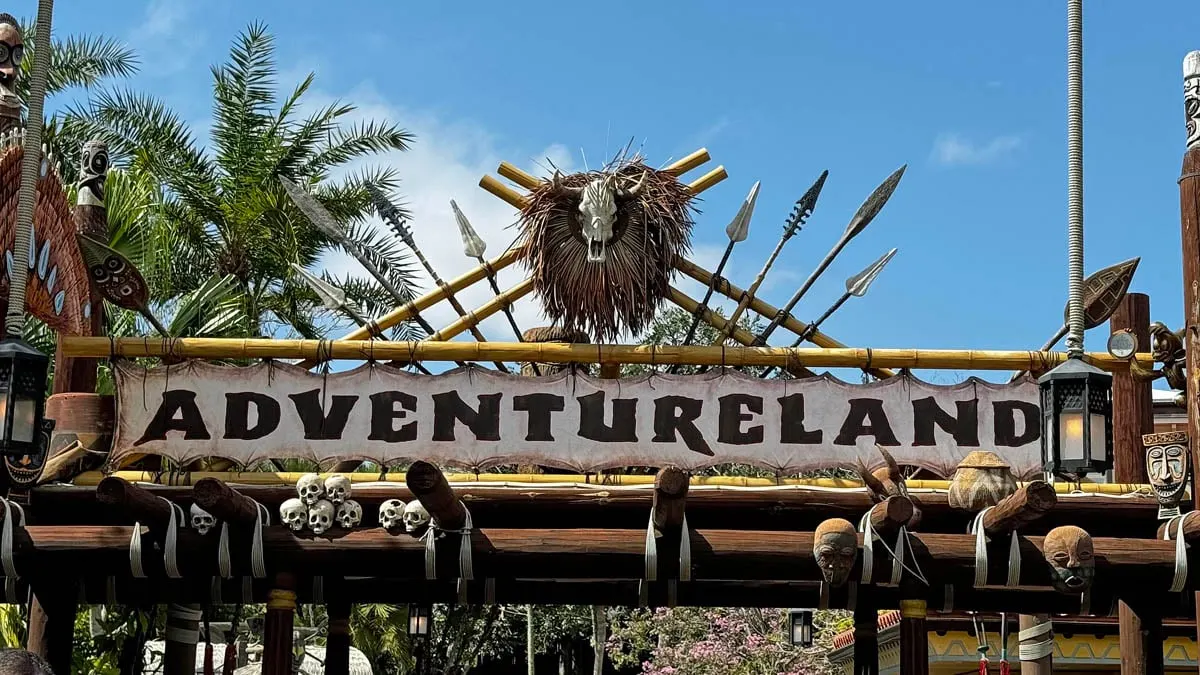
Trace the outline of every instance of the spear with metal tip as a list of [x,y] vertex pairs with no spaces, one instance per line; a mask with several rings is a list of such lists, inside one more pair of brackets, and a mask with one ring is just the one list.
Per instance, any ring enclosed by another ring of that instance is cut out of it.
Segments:
[[[706,311],[719,279],[736,244],[747,239],[748,231],[759,189],[760,183],[756,181],[751,188],[732,221],[728,224],[725,230],[729,241],[719,263],[714,272],[704,296],[693,315],[693,319],[682,344],[687,345],[691,344],[703,316]],[[677,363],[667,371],[674,374],[680,367]]]
[[747,308],[788,240],[801,230],[807,219],[815,208],[819,195],[828,175],[828,170],[826,170],[796,203],[783,229],[782,235],[771,254],[756,277],[743,295],[737,307],[729,319],[725,329],[714,344],[722,343],[737,325],[737,321]]
[[[846,280],[845,285],[846,290],[821,316],[807,326],[790,347],[795,348],[808,339],[817,331],[821,324],[840,308],[850,297],[864,297],[870,286],[897,251],[896,247],[891,250],[866,268]],[[764,378],[769,377],[776,369],[775,365],[764,370],[760,377]]]
[[[310,194],[282,175],[279,180],[293,202],[315,227],[322,231],[326,236],[335,241],[361,265],[399,305],[406,305],[411,301],[390,280],[380,265],[386,263],[373,255],[358,243],[350,239],[325,208]],[[437,331],[415,310],[411,317],[426,333],[431,335]],[[459,361],[459,367],[467,364]]]
[[[331,311],[341,312],[361,327],[367,327],[371,335],[378,335],[382,332],[374,321],[366,318],[358,312],[348,300],[344,290],[311,273],[296,263],[290,263],[293,269],[305,283],[318,297],[325,308]],[[414,367],[426,374],[431,374],[421,363],[413,363]]]
[[[379,188],[369,183],[365,185],[379,215],[412,251],[437,286],[441,288],[447,288],[446,299],[461,318],[470,320],[471,315],[460,303],[418,247],[412,234],[411,229],[396,207]],[[470,324],[467,329],[478,342],[488,342],[476,324]],[[503,372],[510,372],[506,365],[500,362],[494,362],[495,367]]]
[[[1083,283],[1084,313],[1084,328],[1090,329],[1100,325],[1110,318],[1127,292],[1140,261],[1139,257],[1120,262],[1099,270],[1086,278]],[[1069,304],[1064,310],[1064,323],[1054,335],[1041,347],[1040,351],[1049,351],[1069,332],[1068,320]],[[1011,376],[1010,382],[1017,380],[1028,371],[1018,371]]]
[[794,307],[850,241],[864,230],[878,214],[893,194],[907,166],[903,165],[882,182],[862,204],[849,223],[838,241],[791,299],[776,315],[765,329],[755,337],[754,346],[763,346],[772,333],[778,328]]

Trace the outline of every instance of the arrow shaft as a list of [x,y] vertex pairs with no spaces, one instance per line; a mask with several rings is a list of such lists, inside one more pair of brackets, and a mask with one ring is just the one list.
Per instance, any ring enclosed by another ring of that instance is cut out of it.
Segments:
[[[348,303],[341,303],[338,308],[347,316],[361,327],[367,328],[371,335],[378,336],[380,333],[378,326],[375,322],[364,317],[360,314]],[[428,375],[432,374],[427,368],[418,362],[413,362],[412,365],[421,372]]]
[[[839,309],[853,294],[849,292],[846,292],[836,301],[821,315],[816,320],[809,324],[790,346],[790,348],[796,348],[804,341],[808,339],[817,332],[821,324]],[[760,378],[766,378],[775,372],[776,368],[774,365],[761,372]]]
[[[715,291],[716,283],[728,261],[736,242],[731,240],[727,246],[706,289],[705,295],[693,313],[693,318],[685,337],[681,344],[686,345],[692,344],[696,332],[704,314],[709,311],[709,303]],[[677,364],[670,367],[667,372],[673,374],[679,372],[680,366]]]
[[818,266],[809,276],[780,312],[773,317],[770,323],[756,338],[755,345],[760,346],[765,345],[767,340],[780,325],[786,317],[804,296],[821,275],[846,246],[852,237],[847,234],[843,235]]
[[729,319],[726,328],[718,339],[713,344],[719,344],[728,338],[730,332],[755,297],[758,289],[764,281],[767,274],[780,254],[785,244],[791,237],[793,233],[785,232],[756,277],[740,299],[737,307]]
[[[496,275],[484,257],[480,256],[477,259],[484,270],[490,286],[496,296],[500,297],[504,294],[499,287]],[[512,313],[509,305],[505,305],[502,310],[509,323],[518,342],[524,342],[522,330],[521,330]],[[535,375],[541,376],[541,370],[536,363],[530,362]]]

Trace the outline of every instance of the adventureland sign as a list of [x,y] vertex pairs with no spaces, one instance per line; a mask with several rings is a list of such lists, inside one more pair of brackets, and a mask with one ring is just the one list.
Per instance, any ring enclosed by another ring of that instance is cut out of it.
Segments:
[[1040,473],[1039,413],[1037,385],[1027,378],[1005,386],[974,379],[952,386],[932,385],[904,375],[858,386],[828,376],[797,380],[764,380],[729,371],[690,376],[657,375],[609,381],[565,373],[542,377],[521,377],[478,368],[461,368],[431,377],[374,365],[321,376],[291,365],[264,364],[243,368],[195,362],[149,370],[124,363],[117,368],[119,418],[114,454],[159,454],[185,463],[200,457],[224,457],[246,465],[265,458],[301,457],[319,461],[361,459],[392,463],[421,459],[448,466],[482,469],[500,464],[536,464],[586,472],[622,466],[678,466],[691,470],[722,463],[743,463],[788,473],[880,461],[875,445],[885,446],[898,461],[949,475],[962,457],[976,448],[997,451],[1022,478]]

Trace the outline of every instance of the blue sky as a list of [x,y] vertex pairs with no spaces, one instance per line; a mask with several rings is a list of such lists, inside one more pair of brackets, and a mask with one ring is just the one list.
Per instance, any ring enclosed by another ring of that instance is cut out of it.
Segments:
[[[272,2],[107,0],[101,3],[58,3],[56,33],[103,33],[126,41],[142,55],[142,72],[128,84],[158,94],[204,133],[209,113],[211,64],[224,60],[233,35],[252,21],[265,21],[277,37],[281,83],[288,89],[310,69],[318,73],[312,104],[337,97],[362,104],[364,116],[391,116],[419,135],[411,153],[391,158],[405,173],[404,193],[416,212],[418,234],[449,278],[468,267],[450,230],[448,198],[455,197],[498,253],[511,238],[512,211],[474,185],[502,159],[533,169],[539,158],[582,169],[581,147],[592,166],[632,137],[656,166],[704,145],[731,178],[704,195],[694,241],[698,261],[713,265],[724,245],[723,229],[754,180],[763,184],[749,240],[737,247],[729,271],[736,284],[747,285],[774,244],[790,206],[824,168],[831,173],[814,217],[789,245],[765,289],[767,300],[783,303],[840,234],[850,216],[875,185],[902,163],[910,166],[895,196],[873,225],[851,245],[796,309],[799,319],[815,318],[841,291],[843,280],[895,245],[900,251],[864,299],[854,299],[825,324],[826,331],[852,346],[1033,349],[1058,327],[1066,292],[1065,2],[976,3],[849,3],[609,2],[599,6],[544,1],[515,3]],[[1177,180],[1184,136],[1180,62],[1187,51],[1200,48],[1200,15],[1191,1],[1087,3],[1085,17],[1085,175],[1087,271],[1138,255],[1143,258],[1132,289],[1150,294],[1153,318],[1178,328],[1182,317]],[[1088,348],[1103,351],[1106,328],[1089,333]],[[24,0],[9,11],[32,17],[36,3]],[[536,307],[522,308],[522,325],[534,325]],[[508,338],[504,323],[487,324],[497,338]]]

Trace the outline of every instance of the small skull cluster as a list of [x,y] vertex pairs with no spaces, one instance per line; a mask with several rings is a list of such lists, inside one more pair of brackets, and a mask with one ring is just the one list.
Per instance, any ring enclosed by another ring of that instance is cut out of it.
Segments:
[[380,505],[379,516],[379,522],[382,527],[390,531],[398,530],[402,526],[407,533],[416,537],[422,536],[429,527],[431,519],[430,515],[423,505],[417,500],[407,503],[397,499],[390,499],[385,501]]
[[323,481],[318,474],[305,474],[297,483],[298,497],[286,500],[280,507],[281,520],[292,530],[298,532],[306,527],[315,534],[320,535],[330,530],[335,523],[346,530],[361,524],[363,509],[357,501],[349,499],[351,484],[347,476],[333,475]]

